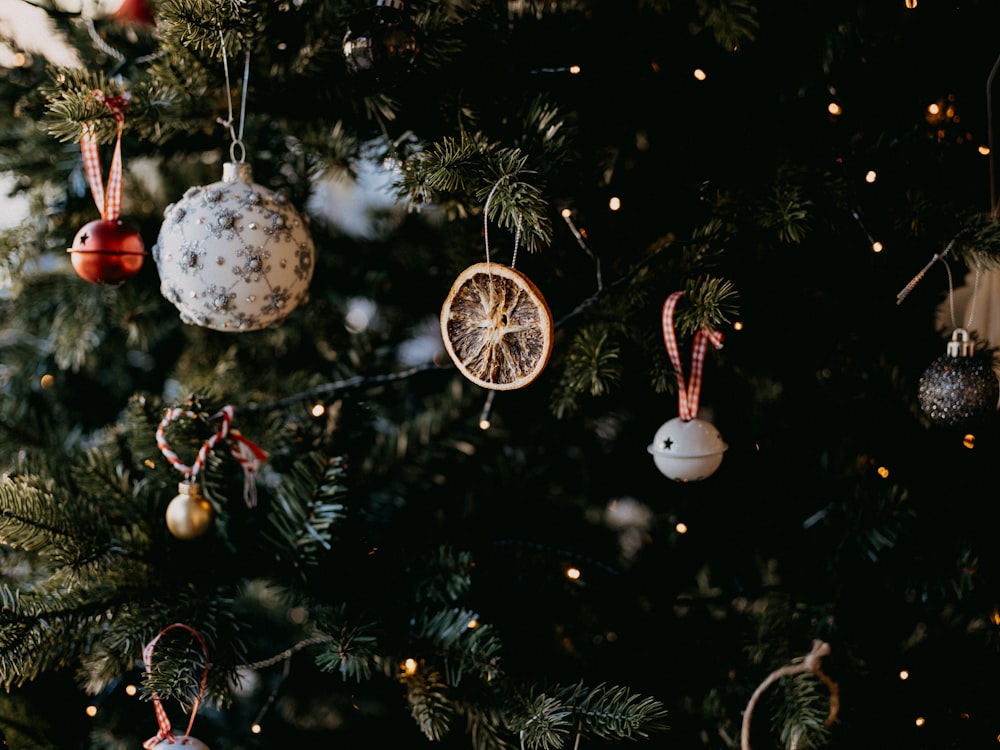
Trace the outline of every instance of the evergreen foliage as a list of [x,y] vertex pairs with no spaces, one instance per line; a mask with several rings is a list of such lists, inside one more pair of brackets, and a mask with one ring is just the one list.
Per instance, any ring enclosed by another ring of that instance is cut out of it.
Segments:
[[[422,747],[543,750],[634,745],[721,750],[737,747],[748,701],[767,674],[799,659],[818,638],[830,645],[825,682],[809,672],[778,680],[754,711],[754,748],[972,748],[995,743],[1000,602],[994,532],[981,507],[998,437],[995,416],[963,430],[933,429],[916,402],[921,369],[942,351],[942,300],[968,277],[984,296],[1000,263],[995,198],[981,145],[991,140],[982,86],[996,53],[977,40],[1000,20],[996,1],[804,3],[720,0],[429,0],[405,6],[420,39],[418,62],[402,77],[351,74],[341,46],[347,24],[373,5],[365,0],[148,0],[113,8],[51,0],[0,2],[0,175],[8,189],[0,220],[0,730],[18,750],[136,747],[155,733],[154,694],[176,718],[202,700],[192,734],[216,749]],[[218,181],[223,163],[246,157],[259,181],[300,207],[318,249],[309,298],[276,329],[226,334],[182,322],[158,286],[156,244],[165,209],[191,187]],[[540,288],[555,317],[553,354],[542,377],[523,390],[483,392],[457,374],[441,345],[439,308],[458,272],[486,258],[519,268]],[[657,426],[674,415],[679,382],[663,342],[661,307],[671,292],[684,292],[673,319],[684,363],[700,330],[723,332],[725,345],[706,354],[701,409],[729,443],[721,469],[703,482],[671,483],[656,470],[647,449]],[[107,165],[119,127],[101,97],[123,101],[124,217],[151,251],[139,274],[118,288],[87,284],[73,272],[66,248],[97,211],[81,160],[80,137],[92,131]],[[165,513],[194,462],[213,520],[204,536],[180,540],[166,528]],[[161,638],[148,671],[142,648],[174,622],[196,629],[208,651],[183,631]],[[267,452],[252,472],[240,461],[240,438]],[[973,331],[978,352],[990,357],[999,343]],[[832,683],[841,701],[831,723]]]

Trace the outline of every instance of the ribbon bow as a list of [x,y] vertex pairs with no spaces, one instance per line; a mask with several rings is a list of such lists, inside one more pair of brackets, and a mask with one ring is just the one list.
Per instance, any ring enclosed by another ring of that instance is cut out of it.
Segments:
[[121,207],[122,177],[122,153],[121,144],[124,122],[124,111],[130,100],[127,94],[109,97],[99,90],[94,90],[93,95],[96,100],[103,102],[110,111],[117,124],[117,137],[106,189],[104,185],[96,135],[96,129],[93,123],[84,123],[80,142],[84,168],[90,189],[102,219],[112,221],[119,218]]
[[679,416],[684,421],[690,421],[696,418],[698,413],[705,351],[710,341],[717,350],[722,347],[723,333],[703,326],[695,333],[692,345],[692,359],[690,379],[686,384],[680,359],[680,354],[673,323],[673,313],[677,302],[684,292],[678,291],[671,294],[664,303],[662,314],[662,325],[665,344],[677,377],[679,394]]
[[244,469],[244,498],[248,507],[252,508],[256,506],[256,485],[254,475],[267,458],[267,453],[230,426],[235,412],[233,405],[226,405],[212,418],[221,418],[220,428],[201,447],[193,464],[189,466],[184,464],[166,441],[165,428],[171,422],[182,416],[196,419],[199,415],[193,411],[176,408],[168,409],[156,432],[157,445],[166,458],[179,470],[192,480],[203,467],[209,453],[219,440],[228,439],[230,451]]
[[[143,648],[143,661],[147,673],[152,672],[152,658],[155,645],[164,634],[175,628],[182,628],[190,632],[196,639],[202,648],[205,655],[205,666],[199,686],[199,691],[193,703],[188,724],[183,738],[189,737],[197,712],[205,691],[208,673],[208,649],[201,635],[194,628],[182,623],[175,623],[166,627]],[[157,694],[153,691],[152,700],[158,726],[158,733],[143,743],[143,748],[150,750],[165,740],[169,740],[172,745],[177,739],[173,733],[171,723],[163,705]]]

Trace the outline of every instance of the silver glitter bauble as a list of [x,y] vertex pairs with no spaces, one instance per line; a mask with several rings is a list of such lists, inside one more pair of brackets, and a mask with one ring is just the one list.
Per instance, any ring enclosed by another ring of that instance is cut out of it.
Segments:
[[284,196],[252,181],[252,168],[246,163],[226,162],[221,181],[188,189],[181,200],[166,207],[160,234],[152,252],[161,279],[161,293],[177,307],[183,322],[216,330],[234,332],[254,331],[278,325],[307,297],[315,262],[315,248],[305,220]]
[[710,422],[700,419],[683,420],[678,416],[660,426],[647,450],[653,456],[655,464],[663,475],[678,482],[697,481],[707,478],[719,468],[728,445],[724,442],[719,432]]
[[210,750],[207,745],[194,737],[186,736],[176,736],[178,737],[166,738],[161,740],[156,744],[151,747],[151,750],[166,750],[171,747],[174,750]]
[[934,360],[920,378],[918,388],[918,400],[925,415],[934,423],[942,426],[953,427],[973,422],[996,412],[1000,395],[1000,384],[990,362],[982,356],[977,356],[965,330],[956,329],[944,355]]

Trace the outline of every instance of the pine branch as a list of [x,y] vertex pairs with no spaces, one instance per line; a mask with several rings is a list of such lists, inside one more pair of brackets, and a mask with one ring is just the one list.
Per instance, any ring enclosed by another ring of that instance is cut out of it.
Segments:
[[158,6],[158,28],[165,45],[176,48],[185,48],[199,55],[221,60],[223,52],[231,59],[235,59],[264,32],[262,22],[266,16],[264,4],[258,0],[166,0]]
[[508,728],[521,736],[526,748],[545,750],[564,747],[565,741],[571,734],[608,740],[634,740],[645,739],[668,728],[665,722],[667,713],[662,703],[652,698],[639,696],[627,687],[614,686],[603,683],[593,687],[586,687],[582,682],[572,686],[557,686],[548,691],[531,694],[523,700],[517,711],[508,717]]
[[507,148],[488,140],[482,133],[464,134],[459,138],[447,137],[416,154],[404,164],[400,185],[400,195],[407,198],[418,207],[424,204],[438,205],[453,214],[462,216],[478,214],[490,198],[488,217],[502,228],[519,237],[528,253],[536,251],[551,244],[552,230],[541,188],[519,178],[526,173],[527,157],[519,149]]
[[441,604],[455,601],[467,592],[471,586],[471,574],[474,566],[471,554],[463,551],[455,551],[449,544],[438,548],[422,569],[422,577],[415,587],[415,600],[419,603],[425,602]]
[[337,608],[323,608],[316,615],[317,627],[329,636],[329,641],[321,647],[315,659],[317,666],[325,672],[339,672],[344,679],[359,681],[371,678],[377,661],[376,649],[377,641],[374,624],[349,625],[346,620],[346,607],[342,606]]
[[407,699],[410,705],[411,714],[423,734],[431,741],[440,741],[445,737],[451,727],[454,716],[454,710],[448,695],[447,687],[439,674],[435,671],[420,667],[410,672],[406,672],[399,678],[406,689]]
[[697,5],[699,14],[706,26],[712,33],[716,43],[726,50],[738,51],[744,42],[753,42],[759,25],[756,15],[757,11],[749,0],[698,0]]
[[499,637],[491,626],[479,623],[475,612],[459,609],[448,609],[421,617],[416,626],[417,637],[428,640],[444,661],[447,683],[454,687],[460,684],[465,673],[471,670],[483,681],[490,681],[499,675],[499,654],[502,646]]
[[322,552],[329,549],[334,526],[345,517],[345,507],[342,500],[346,493],[345,472],[342,460],[335,458],[326,459],[316,452],[307,455],[281,474],[281,482],[274,493],[272,505],[268,510],[267,519],[270,528],[264,535],[273,545],[273,553],[282,566],[305,575],[306,569],[316,565]]

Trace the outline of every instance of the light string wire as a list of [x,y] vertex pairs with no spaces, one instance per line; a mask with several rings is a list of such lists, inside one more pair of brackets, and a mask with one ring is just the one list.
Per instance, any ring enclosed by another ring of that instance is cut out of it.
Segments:
[[[997,199],[996,178],[996,164],[994,148],[993,101],[992,89],[994,81],[1000,69],[1000,56],[998,56],[987,78],[985,95],[987,111],[987,133],[990,199],[990,219],[996,221],[1000,216],[1000,204]],[[896,296],[897,305],[902,303],[912,290],[923,278],[936,261],[943,260],[954,244],[957,238],[953,238],[941,253],[935,253],[925,265],[903,288]],[[977,266],[975,273],[973,293],[969,307],[970,311],[967,327],[971,327],[972,317],[981,271]],[[955,323],[956,318],[954,310],[952,278],[950,269],[945,261],[949,282],[949,295],[951,307],[951,318],[953,327],[957,327]]]
[[[250,67],[251,50],[248,45],[245,55],[238,132],[234,126],[234,116],[231,81],[224,33],[220,27],[219,32],[226,89],[226,94],[228,109],[228,119],[218,118],[217,122],[229,130],[231,140],[230,149],[230,159],[234,162],[245,163],[246,149],[243,141]],[[240,153],[237,159],[236,153]]]
[[[126,55],[119,50],[111,46],[97,31],[93,18],[88,16],[83,19],[91,40],[97,49],[117,61],[117,65],[108,73],[108,78],[113,78],[130,62]],[[140,56],[131,61],[136,64],[143,64],[153,61],[166,54],[166,50],[160,49],[156,51]]]

